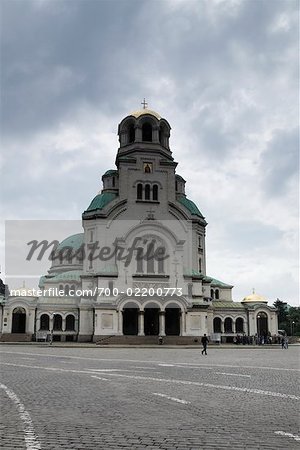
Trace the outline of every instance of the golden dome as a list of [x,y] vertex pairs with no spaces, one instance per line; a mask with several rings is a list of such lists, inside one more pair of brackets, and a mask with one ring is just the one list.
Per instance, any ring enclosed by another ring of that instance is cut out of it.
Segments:
[[146,108],[137,111],[131,112],[129,115],[133,116],[137,118],[138,118],[143,115],[147,115],[145,114],[151,115],[155,117],[159,120],[161,119],[161,116],[156,112],[152,110]]
[[245,297],[242,301],[242,303],[251,303],[249,302],[256,303],[266,303],[269,301],[264,297],[255,293],[253,293]]

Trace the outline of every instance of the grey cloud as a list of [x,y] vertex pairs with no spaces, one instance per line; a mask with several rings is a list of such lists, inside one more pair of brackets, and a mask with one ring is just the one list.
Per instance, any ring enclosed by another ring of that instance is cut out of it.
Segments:
[[278,130],[270,141],[266,150],[263,154],[261,162],[264,179],[263,185],[267,195],[280,195],[284,194],[292,177],[298,177],[299,159],[299,129],[293,129],[291,130]]

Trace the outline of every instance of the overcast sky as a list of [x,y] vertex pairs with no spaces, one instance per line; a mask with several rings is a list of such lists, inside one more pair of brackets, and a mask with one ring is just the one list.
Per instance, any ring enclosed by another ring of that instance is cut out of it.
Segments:
[[[121,0],[106,1],[94,0],[2,0],[1,69],[2,107],[1,111],[2,165],[1,185],[3,210],[1,219],[79,219],[93,197],[101,188],[101,174],[113,167],[118,146],[117,125],[131,110],[139,109],[144,96],[151,107],[168,120],[172,128],[170,144],[175,160],[179,162],[177,172],[187,180],[187,195],[197,204],[207,220],[207,271],[209,275],[234,285],[233,300],[240,300],[254,288],[272,302],[278,297],[294,305],[298,304],[298,119],[298,64],[299,2],[295,0]],[[2,232],[1,264],[4,265],[4,236]]]

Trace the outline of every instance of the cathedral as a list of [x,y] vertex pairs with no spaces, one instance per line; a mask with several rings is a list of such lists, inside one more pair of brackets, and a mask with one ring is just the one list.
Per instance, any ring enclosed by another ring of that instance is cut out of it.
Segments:
[[0,297],[0,337],[1,341],[34,340],[51,336],[54,341],[95,342],[100,344],[119,343],[146,343],[157,342],[160,335],[166,343],[191,344],[199,342],[200,337],[207,334],[213,342],[234,342],[237,336],[269,336],[278,334],[277,309],[268,305],[267,299],[254,293],[237,302],[232,299],[232,285],[216,279],[206,273],[206,220],[199,208],[185,193],[185,179],[177,173],[177,165],[169,145],[171,127],[167,120],[144,105],[144,109],[130,113],[118,125],[119,146],[115,161],[116,168],[108,170],[102,175],[103,189],[90,201],[82,215],[83,232],[65,238],[55,249],[48,273],[40,277],[39,287],[42,295],[32,296],[26,286],[8,294],[2,289]]

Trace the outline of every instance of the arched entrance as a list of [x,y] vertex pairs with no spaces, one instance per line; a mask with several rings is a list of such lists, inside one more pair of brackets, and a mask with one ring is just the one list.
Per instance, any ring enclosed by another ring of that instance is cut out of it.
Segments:
[[158,335],[159,333],[159,313],[160,309],[158,308],[153,308],[147,307],[146,309],[145,307],[144,318],[144,329],[145,335]]
[[12,333],[25,333],[26,331],[26,313],[25,309],[21,307],[18,307],[13,310],[12,321]]
[[123,311],[123,334],[126,335],[138,335],[138,308],[134,308],[128,307],[130,308],[125,308]]
[[237,318],[236,321],[236,333],[243,333],[244,331],[244,319],[242,318]]
[[266,313],[264,312],[259,312],[257,315],[257,332],[258,336],[267,336],[268,334],[268,317]]
[[180,318],[181,310],[177,305],[176,307],[172,306],[171,307],[167,307],[165,310],[165,333],[166,335],[170,335],[179,336],[180,334]]
[[221,333],[221,318],[217,317],[216,316],[213,320],[213,327],[214,333]]
[[232,319],[230,317],[226,317],[228,318],[225,318],[224,325],[224,329],[225,333],[231,333],[233,332],[232,323]]

